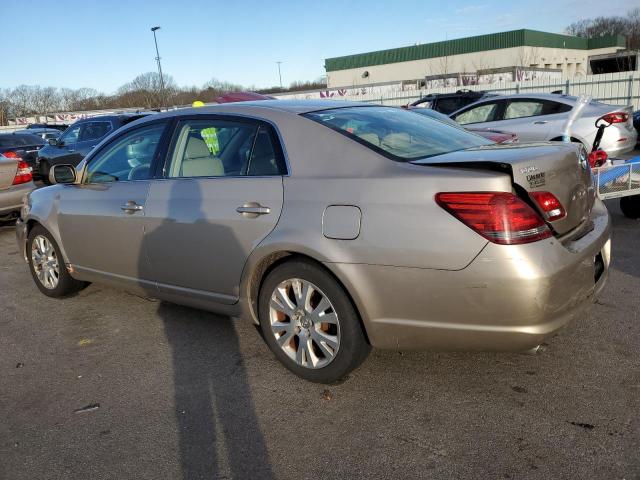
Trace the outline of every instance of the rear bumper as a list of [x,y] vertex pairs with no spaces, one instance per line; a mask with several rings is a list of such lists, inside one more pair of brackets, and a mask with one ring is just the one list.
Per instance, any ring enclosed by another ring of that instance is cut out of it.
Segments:
[[[534,347],[585,312],[606,282],[610,260],[610,219],[606,208],[598,199],[592,214],[594,229],[579,240],[563,243],[555,238],[521,246],[502,246],[489,243],[469,266],[459,271],[348,264],[327,264],[348,288],[360,312],[371,344],[378,348],[405,349],[524,351]],[[595,265],[598,254],[602,260],[603,270],[596,282]]]
[[613,129],[609,128],[610,132],[606,130],[601,145],[601,149],[605,150],[610,157],[613,157],[627,153],[635,149],[638,139],[638,133],[634,130],[623,130],[619,128]]
[[26,183],[10,187],[6,189],[0,190],[0,215],[5,215],[14,212],[19,212],[22,206],[23,198],[26,195],[36,188],[35,184],[31,182]]

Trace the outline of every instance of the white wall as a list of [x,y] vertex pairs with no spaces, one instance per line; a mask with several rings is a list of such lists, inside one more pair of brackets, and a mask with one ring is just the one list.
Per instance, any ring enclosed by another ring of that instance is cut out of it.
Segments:
[[[493,68],[501,68],[517,66],[536,66],[544,68],[559,68],[563,70],[563,74],[572,76],[579,75],[587,75],[587,58],[592,55],[615,52],[619,48],[613,47],[591,50],[576,50],[525,46],[465,54],[372,66],[337,71],[327,72],[328,87],[332,88],[369,85],[369,84],[407,80],[421,79],[429,75],[438,75],[446,73],[461,73]],[[370,73],[367,78],[361,77],[366,70]]]
[[[526,82],[506,82],[493,85],[480,86],[482,90],[491,91],[501,94],[526,93],[550,93],[557,90],[565,91],[568,81],[570,95],[586,94],[605,103],[624,105],[633,105],[635,109],[640,109],[640,71],[634,72],[624,72],[576,77],[570,79],[565,77],[561,81],[550,79],[535,80]],[[438,88],[408,91],[393,91],[380,94],[376,93],[353,96],[348,94],[335,99],[370,102],[394,106],[406,105],[430,93],[448,93],[455,92],[460,87],[443,87]]]

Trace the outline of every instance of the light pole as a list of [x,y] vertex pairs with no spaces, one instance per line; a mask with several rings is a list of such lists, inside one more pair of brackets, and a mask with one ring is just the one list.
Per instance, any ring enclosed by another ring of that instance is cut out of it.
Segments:
[[160,79],[161,106],[164,107],[164,83],[162,70],[157,41],[156,34],[156,30],[158,30],[162,27],[158,26],[150,28],[153,33],[156,52],[156,56],[155,58],[157,62],[157,66]]
[[279,78],[280,87],[281,89],[283,88],[281,72],[281,67],[280,67],[283,62],[281,61],[277,61]]

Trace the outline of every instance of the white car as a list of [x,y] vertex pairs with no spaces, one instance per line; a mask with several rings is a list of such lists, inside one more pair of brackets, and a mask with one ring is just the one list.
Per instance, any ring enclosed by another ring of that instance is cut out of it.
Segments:
[[[503,130],[515,133],[521,142],[562,140],[562,132],[570,112],[578,100],[576,96],[552,94],[515,94],[511,95],[488,97],[466,106],[449,116],[461,125],[494,130]],[[573,126],[571,132],[572,141],[581,142],[590,152],[597,130],[595,123],[597,119],[604,116],[611,125],[605,131],[599,147],[610,156],[620,155],[634,150],[637,140],[637,133],[633,126],[633,112],[631,106],[610,105],[591,100]]]

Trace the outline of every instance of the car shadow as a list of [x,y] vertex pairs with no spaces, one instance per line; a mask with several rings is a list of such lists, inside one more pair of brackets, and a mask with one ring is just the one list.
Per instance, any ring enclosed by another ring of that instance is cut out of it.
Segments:
[[[257,417],[245,366],[233,320],[228,317],[165,302],[159,302],[157,313],[164,325],[164,330],[172,355],[175,417],[178,428],[180,461],[183,479],[216,478],[273,478],[268,452]],[[202,200],[198,182],[175,182],[167,199],[167,213],[157,226],[150,228],[144,238],[139,261],[140,278],[151,275],[166,283],[169,275],[180,286],[192,287],[207,280],[208,276],[225,274],[225,266],[210,264],[206,252],[221,247],[225,255],[238,255],[241,248],[231,229],[224,226],[207,222],[201,206]],[[185,215],[183,198],[188,193],[192,209]],[[189,261],[195,257],[199,262],[197,271],[189,271]],[[166,260],[159,265],[148,262],[150,256]],[[152,297],[158,293],[146,286],[147,293]],[[172,272],[171,268],[184,270]]]
[[615,254],[612,254],[612,259],[611,268],[613,269],[635,277],[640,277],[640,265],[635,260],[637,256],[637,239],[640,228],[640,220],[632,219],[625,217],[620,208],[618,199],[613,199],[605,202],[606,206],[610,212],[612,220],[612,227],[615,227],[615,232],[612,236],[612,240],[615,244]]

